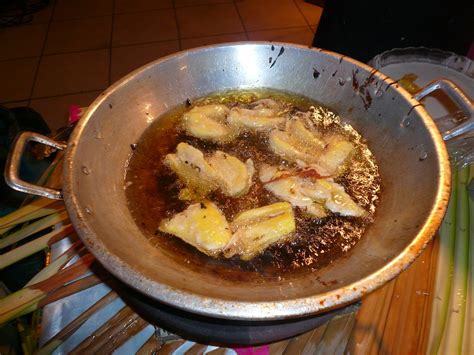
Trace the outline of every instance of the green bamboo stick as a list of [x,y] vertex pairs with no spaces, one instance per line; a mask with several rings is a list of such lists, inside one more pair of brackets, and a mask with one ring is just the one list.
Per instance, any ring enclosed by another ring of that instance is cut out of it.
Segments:
[[463,354],[474,354],[474,164],[472,164],[469,169],[468,190],[469,220],[469,254],[470,252],[469,261],[469,283],[467,295],[467,299],[466,314],[464,328]]
[[40,300],[47,296],[44,292],[37,289],[31,289],[29,286],[45,280],[54,275],[62,269],[74,254],[74,250],[70,249],[61,255],[54,261],[44,268],[26,284],[24,288],[1,299],[0,300],[0,324],[36,310]]
[[55,274],[71,259],[72,253],[69,251],[61,255],[47,266],[35,275],[25,286],[26,287],[30,286],[45,280]]
[[[68,257],[62,265],[51,264],[41,271],[42,276],[37,278],[34,284],[31,283],[27,286],[20,290],[8,295],[0,300],[0,326],[7,322],[38,309],[43,300],[47,298],[49,294],[55,290],[79,277],[90,265],[94,259],[91,254],[86,255],[73,265],[63,270],[57,271],[55,270],[61,269],[64,264],[68,262],[74,253],[71,249],[65,253]],[[93,284],[88,284],[74,291],[76,292],[89,287]],[[51,275],[54,270],[56,272]]]
[[57,212],[57,208],[53,206],[59,201],[44,198],[40,198],[35,200],[29,204],[18,209],[7,215],[0,218],[0,235],[4,234],[4,233],[13,228],[17,225],[28,221],[46,216],[53,213]]
[[36,309],[37,305],[42,298],[46,297],[46,293],[38,289],[24,288],[9,295],[0,300],[0,325],[1,325],[24,314],[28,313],[33,310]]
[[0,270],[19,261],[20,260],[44,249],[48,247],[52,241],[65,236],[73,232],[74,230],[71,224],[67,225],[59,228],[41,237],[1,255],[0,260]]
[[468,283],[469,251],[469,216],[467,188],[467,182],[469,175],[469,167],[459,170],[457,182],[458,195],[457,202],[455,259],[452,286],[446,326],[441,344],[440,352],[444,354],[460,354],[462,350],[464,325],[466,304],[466,296]]
[[34,302],[28,306],[23,308],[24,309],[20,312],[13,318],[11,319],[17,318],[22,316],[33,312],[37,310],[38,310],[39,304],[39,302]]
[[457,193],[457,170],[454,166],[452,169],[452,186],[450,198],[446,214],[442,222],[439,232],[439,249],[437,263],[437,269],[434,292],[431,321],[429,340],[429,353],[437,355],[445,327],[448,310],[451,287],[453,266],[454,266],[454,252],[456,225]]
[[44,217],[39,220],[29,224],[15,232],[7,236],[0,240],[0,249],[2,249],[18,242],[38,232],[51,227],[59,223],[64,222],[70,220],[67,213],[64,209],[63,211],[54,213]]

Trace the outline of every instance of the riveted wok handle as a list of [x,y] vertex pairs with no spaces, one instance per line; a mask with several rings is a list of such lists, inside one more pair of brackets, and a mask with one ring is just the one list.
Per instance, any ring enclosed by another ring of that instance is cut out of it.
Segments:
[[57,142],[43,135],[33,132],[22,132],[16,139],[13,145],[13,148],[9,154],[5,169],[5,179],[8,185],[15,190],[40,196],[46,197],[52,199],[62,199],[62,191],[44,187],[27,182],[21,179],[19,175],[21,157],[27,144],[31,141],[33,141],[53,147],[57,149],[64,150],[67,146],[65,143]]
[[442,132],[444,140],[449,140],[474,129],[474,107],[473,103],[465,93],[455,84],[453,82],[446,79],[441,79],[432,82],[419,91],[414,97],[418,101],[436,90],[440,90],[446,93],[465,114],[468,119],[461,124],[451,129]]

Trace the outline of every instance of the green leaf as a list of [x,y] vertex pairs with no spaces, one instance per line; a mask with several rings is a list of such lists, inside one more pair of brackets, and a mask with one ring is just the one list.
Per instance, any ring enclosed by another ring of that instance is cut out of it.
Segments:
[[68,221],[69,219],[67,212],[64,209],[62,212],[58,212],[51,214],[25,226],[17,231],[7,236],[0,240],[0,250],[8,246],[18,242],[36,233],[62,222]]
[[49,233],[41,237],[19,247],[11,251],[1,255],[0,260],[0,270],[19,261],[26,257],[27,257],[46,248],[53,242],[72,233],[74,230],[71,224],[56,229]]

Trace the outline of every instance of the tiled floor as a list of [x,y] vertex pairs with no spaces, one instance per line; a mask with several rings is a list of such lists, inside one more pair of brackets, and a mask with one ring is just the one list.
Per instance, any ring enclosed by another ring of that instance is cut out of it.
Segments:
[[0,104],[10,107],[29,105],[41,113],[53,130],[66,124],[68,106],[72,104],[89,105],[102,90],[129,72],[146,63],[174,52],[199,46],[225,42],[252,40],[271,40],[311,45],[323,8],[298,0],[52,0],[48,8],[35,15],[31,23],[24,25],[0,30]]

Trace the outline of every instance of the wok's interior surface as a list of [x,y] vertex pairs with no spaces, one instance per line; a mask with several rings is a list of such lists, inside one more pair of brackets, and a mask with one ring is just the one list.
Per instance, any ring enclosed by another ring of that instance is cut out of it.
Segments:
[[[187,310],[214,316],[245,319],[272,319],[313,313],[352,301],[390,279],[408,265],[430,239],[442,218],[449,192],[449,168],[446,152],[440,136],[423,108],[406,93],[399,91],[392,80],[366,66],[333,53],[294,46],[262,43],[217,46],[181,53],[150,64],[123,79],[108,90],[92,104],[71,138],[67,155],[64,190],[67,207],[81,236],[91,250],[106,267],[121,279],[150,296]],[[269,88],[306,96],[337,112],[345,121],[351,123],[366,139],[379,164],[382,181],[382,192],[375,222],[354,249],[344,258],[323,269],[304,275],[287,275],[280,282],[234,277],[227,279],[220,273],[208,273],[205,265],[195,270],[168,251],[153,247],[136,226],[127,208],[123,186],[124,166],[131,152],[130,145],[136,142],[151,122],[165,112],[189,98],[193,99],[210,93],[239,87],[246,88]]]

